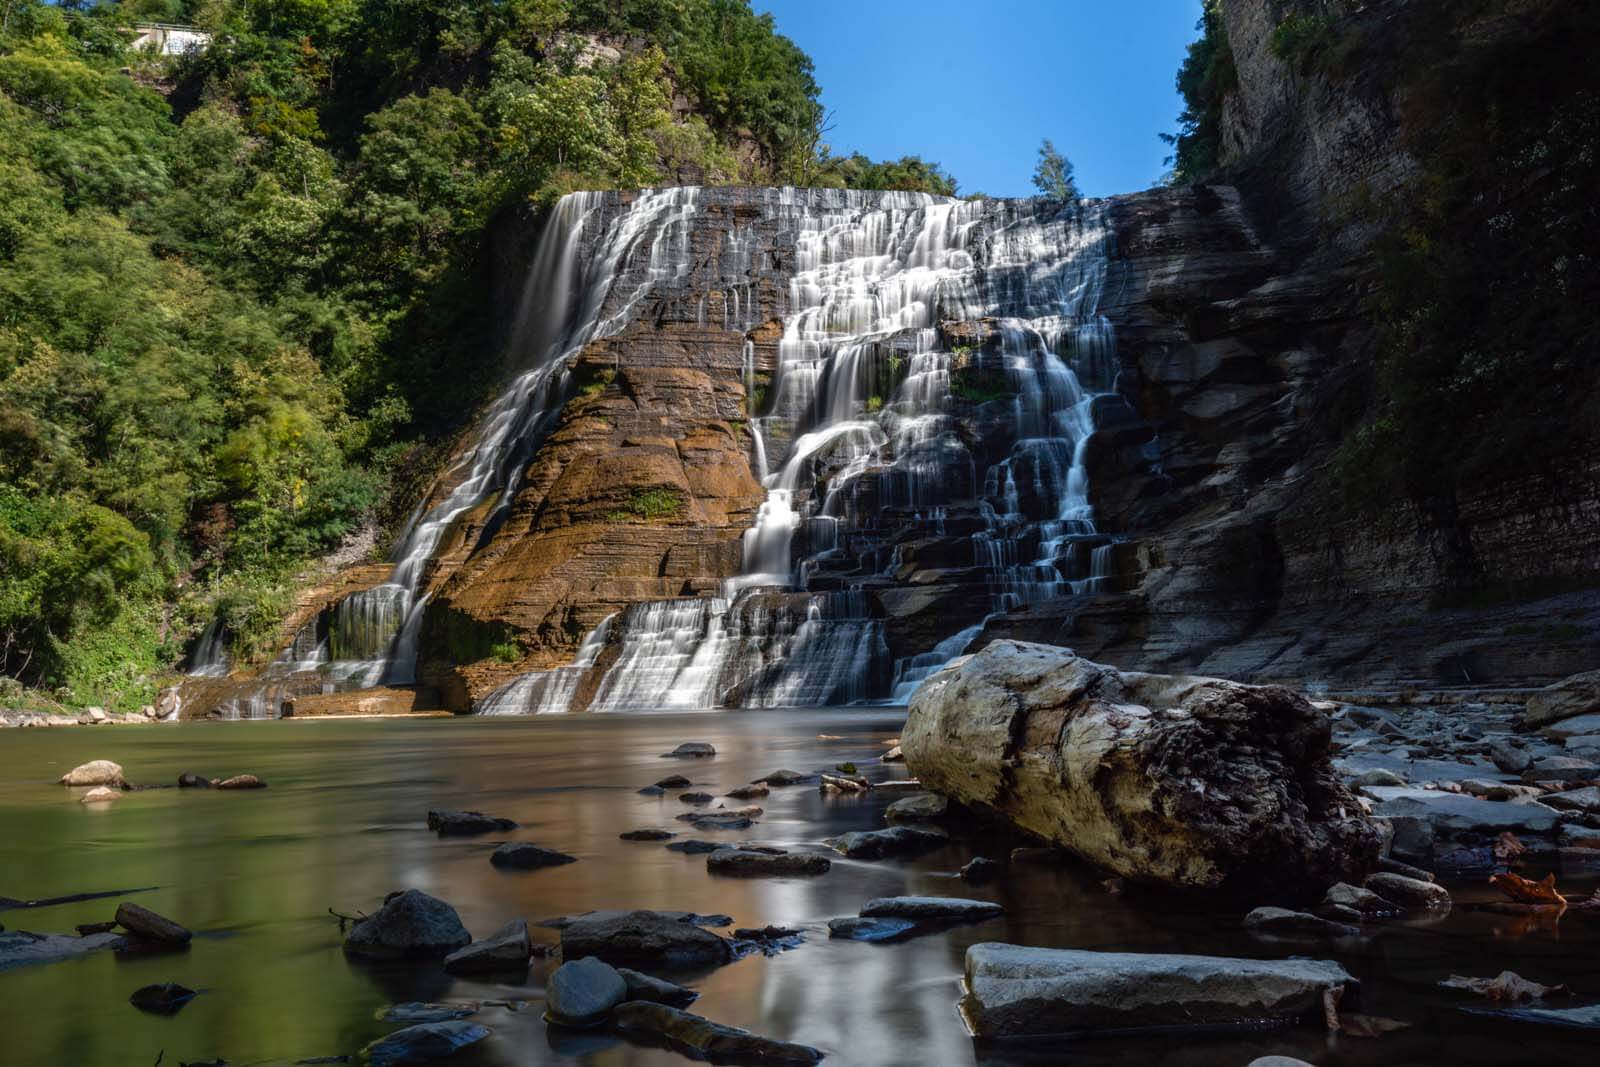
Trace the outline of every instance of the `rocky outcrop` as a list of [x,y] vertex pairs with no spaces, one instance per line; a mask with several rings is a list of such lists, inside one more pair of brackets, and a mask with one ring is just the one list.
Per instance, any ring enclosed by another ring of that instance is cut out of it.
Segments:
[[931,676],[913,696],[902,740],[909,770],[928,788],[1005,820],[1126,878],[1183,888],[1240,890],[1269,888],[1283,894],[1316,898],[1335,881],[1359,882],[1377,862],[1380,835],[1330,764],[1331,723],[1303,697],[1285,688],[1249,686],[1213,679],[1122,673],[1054,647],[999,641]]

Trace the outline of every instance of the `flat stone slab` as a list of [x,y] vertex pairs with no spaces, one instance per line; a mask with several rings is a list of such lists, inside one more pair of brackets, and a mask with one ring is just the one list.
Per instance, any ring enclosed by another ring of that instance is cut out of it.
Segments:
[[1542,728],[1539,733],[1546,737],[1558,740],[1564,740],[1570,737],[1583,735],[1600,734],[1600,713],[1591,713],[1570,718],[1550,724]]
[[122,937],[113,933],[100,933],[81,937],[55,934],[41,934],[22,931],[0,931],[0,971],[31,964],[52,963],[80,957],[94,952],[119,946],[123,941]]
[[362,1052],[365,1061],[373,1067],[391,1067],[449,1057],[461,1049],[488,1037],[492,1031],[481,1024],[459,1020],[452,1020],[414,1025],[397,1031],[368,1045]]
[[981,943],[968,948],[965,961],[966,993],[961,1008],[975,1037],[1037,1037],[1086,1031],[1209,1026],[1255,1027],[1270,1021],[1285,1024],[1308,1018],[1322,1019],[1325,994],[1354,984],[1354,980],[1337,962],[1322,960],[1260,960],[1202,956],[1043,949],[996,943]]
[[1505,1009],[1494,1009],[1469,1007],[1461,1009],[1472,1014],[1507,1019],[1519,1022],[1541,1024],[1573,1029],[1600,1030],[1600,1004],[1582,1007],[1559,1009],[1551,1008],[1529,1007]]
[[1451,833],[1474,832],[1497,834],[1502,831],[1541,833],[1552,832],[1559,820],[1559,813],[1537,802],[1491,801],[1465,795],[1425,789],[1396,787],[1369,787],[1362,790],[1375,800],[1373,814],[1377,816],[1412,817],[1429,822],[1437,830]]
[[835,939],[882,943],[903,939],[917,929],[917,924],[909,919],[891,918],[840,917],[830,920],[828,924],[830,938]]
[[408,1025],[456,1020],[469,1017],[481,1010],[478,1003],[444,1003],[411,1001],[391,1005],[377,1016],[381,1021]]
[[589,913],[571,919],[561,931],[562,958],[571,960],[593,955],[611,964],[632,965],[647,969],[658,967],[679,968],[731,962],[732,949],[726,940],[696,925],[692,914],[638,910],[632,912],[606,911]]
[[443,965],[447,973],[462,975],[526,970],[532,951],[526,920],[518,918],[513,920],[487,937],[473,942],[445,957]]
[[912,855],[933,850],[950,843],[946,835],[931,830],[896,824],[886,829],[850,832],[830,841],[829,845],[847,857],[859,859],[879,859],[900,855]]
[[991,902],[971,899],[909,896],[870,899],[860,910],[859,915],[868,918],[900,918],[921,921],[940,920],[980,921],[998,916],[1006,911],[1001,905]]
[[523,870],[529,870],[562,865],[577,862],[577,858],[564,853],[524,842],[513,842],[500,845],[489,858],[495,867]]
[[711,852],[707,857],[707,869],[709,873],[745,877],[797,877],[815,876],[827,873],[831,867],[831,861],[825,856],[814,853],[793,853],[773,854],[730,847]]
[[709,742],[684,742],[671,751],[662,754],[662,758],[706,758],[715,756],[716,750]]
[[518,824],[513,820],[492,816],[481,812],[439,809],[427,811],[427,827],[442,836],[470,836],[494,832],[503,832],[517,828]]
[[613,1027],[620,1033],[630,1038],[659,1044],[697,1059],[708,1060],[713,1063],[800,1065],[815,1064],[823,1058],[823,1053],[811,1047],[766,1038],[658,1003],[637,1001],[619,1004],[614,1011]]
[[685,1007],[701,995],[696,990],[625,967],[618,967],[617,972],[624,980],[627,990],[627,1001],[649,1001],[666,1004],[676,1007]]

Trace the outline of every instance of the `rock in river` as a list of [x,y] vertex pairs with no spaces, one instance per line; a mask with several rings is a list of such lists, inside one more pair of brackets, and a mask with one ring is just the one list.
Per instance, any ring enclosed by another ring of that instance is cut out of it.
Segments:
[[621,1004],[615,1009],[613,1023],[615,1029],[628,1037],[658,1043],[696,1059],[708,1060],[713,1063],[748,1063],[794,1065],[814,1065],[824,1057],[819,1050],[805,1046],[761,1037],[744,1030],[714,1022],[663,1004],[639,1001]]
[[1489,801],[1466,795],[1426,789],[1373,787],[1365,791],[1377,801],[1373,808],[1374,815],[1393,818],[1414,818],[1427,822],[1438,836],[1446,837],[1465,832],[1495,834],[1508,830],[1518,834],[1543,834],[1552,831],[1559,820],[1559,814],[1553,809],[1536,802]]
[[716,751],[710,743],[704,742],[684,742],[670,752],[662,754],[662,758],[705,758],[715,756]]
[[627,983],[614,967],[592,956],[566,961],[553,972],[548,981],[546,994],[547,1018],[552,1022],[575,1028],[589,1028],[604,1024],[613,1008],[628,998]]
[[212,783],[214,787],[220,790],[246,790],[266,788],[267,784],[256,775],[244,774],[230,777],[225,779],[217,780]]
[[130,1003],[141,1010],[155,1014],[175,1014],[196,995],[195,991],[176,983],[162,983],[144,986],[134,992],[130,997]]
[[410,889],[390,896],[377,913],[356,923],[345,938],[344,951],[353,955],[378,958],[443,957],[469,944],[472,939],[452,906],[418,890]]
[[514,919],[486,938],[472,942],[444,957],[443,966],[447,973],[458,975],[513,972],[526,970],[532,951],[526,920]]
[[694,924],[692,915],[636,910],[631,912],[609,911],[591,912],[570,920],[561,932],[562,958],[571,959],[593,956],[614,964],[634,965],[650,969],[661,967],[671,969],[730,962],[732,949],[724,939]]
[[1313,960],[1261,960],[1198,956],[1044,949],[982,942],[967,949],[965,964],[967,992],[961,1007],[971,1029],[980,1038],[1056,1035],[1082,1031],[1207,1026],[1257,1026],[1270,1020],[1285,1023],[1324,1016],[1324,1000],[1355,984],[1352,978],[1337,962]]
[[948,814],[948,801],[945,797],[930,793],[922,793],[897,800],[885,810],[885,820],[891,823],[897,822],[939,820]]
[[114,762],[104,759],[91,761],[73,768],[59,779],[60,784],[77,787],[88,786],[121,786],[124,782],[122,766]]
[[119,947],[123,942],[123,937],[110,933],[99,933],[78,937],[54,934],[41,934],[24,931],[0,931],[0,972],[14,967],[40,963],[51,963],[83,956],[99,950]]
[[1365,887],[1386,901],[1401,907],[1417,907],[1434,909],[1449,908],[1452,902],[1449,892],[1443,887],[1433,882],[1407,877],[1396,873],[1382,872],[1371,875],[1366,881]]
[[1274,907],[1259,907],[1247,914],[1243,921],[1244,928],[1253,933],[1283,937],[1298,938],[1327,939],[1357,936],[1361,933],[1358,928],[1345,924],[1331,921],[1311,914]]
[[818,774],[805,774],[787,769],[780,769],[752,782],[751,784],[763,784],[773,787],[783,787],[809,783],[817,780]]
[[912,697],[902,741],[909,770],[928,788],[970,807],[992,812],[1125,878],[1191,888],[1267,888],[1295,895],[1318,895],[1334,880],[1358,881],[1376,865],[1382,835],[1331,767],[1331,720],[1301,695],[1280,686],[1253,686],[1217,679],[1126,673],[1079,658],[1068,649],[1000,639],[930,676]]
[[871,942],[886,942],[901,939],[916,929],[918,924],[908,919],[889,918],[839,917],[828,922],[830,938],[835,939]]
[[1533,694],[1527,702],[1522,722],[1526,726],[1537,726],[1594,712],[1600,712],[1600,669],[1568,677]]
[[625,967],[618,967],[617,972],[627,985],[627,1001],[650,1001],[680,1007],[688,1005],[699,997],[698,991]]
[[508,842],[498,847],[490,856],[491,863],[497,867],[513,869],[529,870],[562,865],[577,862],[577,858],[570,855],[525,842]]
[[829,842],[830,846],[850,858],[865,859],[878,859],[899,855],[910,855],[928,851],[950,843],[945,834],[904,826],[895,826],[884,830],[856,831],[844,834]]
[[968,899],[913,896],[870,899],[860,910],[861,917],[888,917],[914,920],[979,921],[1002,915],[1005,909],[1000,905],[992,902]]
[[373,1067],[395,1067],[449,1057],[461,1049],[489,1036],[492,1031],[480,1024],[462,1020],[453,1020],[421,1024],[404,1028],[372,1043],[362,1050],[362,1058]]
[[469,836],[494,832],[504,832],[517,828],[518,824],[512,820],[488,815],[482,812],[441,809],[427,811],[427,827],[442,836]]
[[669,840],[676,836],[675,832],[654,828],[645,828],[622,832],[618,838],[627,841],[640,841],[655,842]]
[[125,902],[119,905],[115,914],[115,921],[127,931],[146,941],[175,945],[188,944],[192,937],[191,932],[181,925],[137,904]]
[[89,804],[107,803],[120,799],[123,795],[121,790],[115,788],[103,786],[98,786],[91,789],[80,798],[80,803]]
[[184,789],[191,788],[212,788],[212,781],[209,777],[192,772],[186,772],[179,775],[177,782],[177,786]]
[[730,847],[716,850],[707,856],[707,869],[709,873],[739,876],[813,876],[828,873],[832,863],[827,857],[814,853],[784,853],[778,855]]

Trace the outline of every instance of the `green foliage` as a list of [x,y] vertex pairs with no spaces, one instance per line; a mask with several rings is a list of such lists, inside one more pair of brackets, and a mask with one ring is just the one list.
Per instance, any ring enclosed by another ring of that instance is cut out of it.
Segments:
[[958,186],[956,180],[934,162],[925,161],[917,156],[905,156],[893,161],[875,162],[858,152],[847,157],[831,157],[824,148],[807,183],[822,187],[874,190],[894,190],[922,192],[943,196],[956,196]]
[[1072,163],[1057,150],[1050,139],[1045,138],[1038,151],[1038,161],[1031,180],[1041,195],[1054,200],[1065,201],[1078,199],[1080,194],[1075,182]]
[[511,641],[504,641],[493,644],[489,650],[490,657],[503,664],[510,664],[515,663],[523,657],[523,651],[520,645]]
[[630,518],[652,520],[677,515],[684,508],[684,499],[677,489],[655,488],[633,490],[623,503],[622,507],[608,514],[608,521],[625,521]]
[[884,403],[884,398],[880,395],[875,394],[869,397],[866,402],[866,411],[870,414],[875,414],[882,410]]
[[1295,12],[1284,18],[1274,29],[1270,39],[1270,47],[1274,55],[1287,62],[1302,63],[1334,42],[1332,21],[1324,12]]
[[1190,45],[1176,78],[1177,89],[1184,102],[1184,109],[1178,117],[1178,133],[1159,135],[1175,151],[1166,161],[1172,168],[1170,178],[1175,184],[1202,180],[1217,169],[1221,161],[1221,116],[1223,100],[1237,85],[1237,72],[1222,17],[1219,0],[1203,0],[1202,16],[1195,25],[1201,36]]
[[980,404],[1011,397],[1015,395],[1003,372],[995,370],[983,370],[972,367],[952,371],[950,381],[950,395],[969,403]]

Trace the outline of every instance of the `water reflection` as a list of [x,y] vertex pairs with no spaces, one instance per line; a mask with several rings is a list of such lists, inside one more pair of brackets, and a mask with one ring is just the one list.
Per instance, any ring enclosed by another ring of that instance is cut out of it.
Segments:
[[[760,824],[746,832],[685,830],[677,797],[642,798],[634,790],[675,771],[715,794],[781,767],[807,771],[852,760],[866,768],[901,725],[896,711],[828,711],[637,717],[609,716],[400,723],[280,722],[8,732],[0,744],[0,895],[27,898],[146,884],[162,887],[137,899],[198,931],[187,953],[122,959],[109,955],[0,973],[0,1031],[7,1035],[5,1063],[142,1064],[225,1058],[232,1063],[280,1062],[351,1052],[392,1029],[375,1017],[386,1004],[408,1000],[527,1001],[522,1008],[486,1007],[479,1019],[495,1033],[459,1064],[680,1064],[683,1058],[596,1035],[554,1034],[541,1022],[542,963],[521,983],[454,980],[435,967],[361,964],[344,958],[330,909],[371,911],[387,891],[412,885],[452,902],[471,931],[482,936],[516,915],[535,920],[597,908],[650,907],[728,913],[738,924],[803,926],[805,944],[772,957],[756,955],[691,980],[703,995],[691,1009],[719,1021],[828,1050],[830,1064],[1090,1063],[1239,1064],[1274,1051],[1322,1064],[1521,1062],[1529,1049],[1526,1033],[1463,1017],[1433,983],[1449,973],[1491,975],[1505,968],[1594,996],[1595,923],[1568,916],[1556,930],[1462,909],[1429,922],[1396,923],[1336,954],[1364,982],[1361,1011],[1410,1021],[1410,1030],[1367,1041],[1312,1032],[1081,1042],[1044,1051],[973,1047],[955,1011],[964,948],[982,939],[1085,948],[1282,956],[1293,949],[1242,938],[1233,915],[1204,914],[1166,900],[1108,895],[1093,871],[1029,865],[982,889],[952,878],[973,848],[958,843],[906,863],[839,860],[825,877],[790,880],[709,878],[701,857],[616,838],[623,830],[656,825],[699,837],[816,848],[825,836],[879,826],[890,795],[827,797],[808,786],[773,790]],[[885,946],[827,940],[826,919],[855,913],[866,898],[899,893],[978,896],[1005,904],[1005,918]],[[271,786],[259,794],[164,789],[129,795],[102,811],[78,804],[51,782],[67,768],[96,757],[115,758],[136,781],[173,782],[180,772],[260,774]],[[469,807],[518,820],[518,831],[476,839],[439,839],[422,827],[428,806]],[[111,917],[114,899],[0,914],[6,927],[53,931]],[[528,840],[578,855],[580,863],[532,872],[495,870],[487,855],[502,840]],[[136,987],[178,980],[203,994],[172,1018],[145,1015],[126,1003]],[[681,740],[711,740],[720,755],[700,763],[659,758]],[[1579,1058],[1584,1042],[1539,1031],[1540,1058]],[[1489,891],[1464,887],[1457,900],[1489,899]],[[534,937],[554,944],[556,932],[534,926]]]

